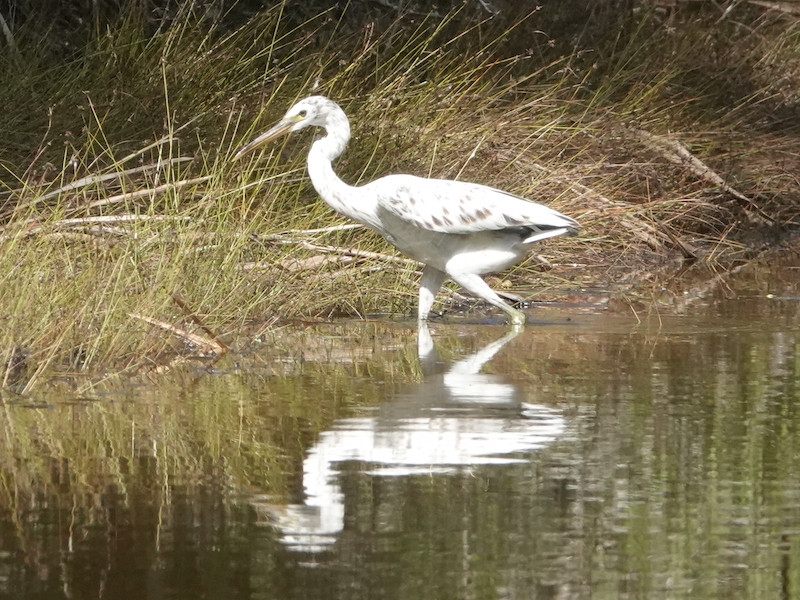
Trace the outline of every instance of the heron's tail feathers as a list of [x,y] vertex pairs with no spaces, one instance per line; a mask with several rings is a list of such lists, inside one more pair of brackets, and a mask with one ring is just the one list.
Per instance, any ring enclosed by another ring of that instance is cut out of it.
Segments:
[[537,231],[523,240],[523,244],[531,244],[546,239],[563,235],[573,236],[577,236],[577,229],[570,227],[558,228],[548,229],[544,231]]

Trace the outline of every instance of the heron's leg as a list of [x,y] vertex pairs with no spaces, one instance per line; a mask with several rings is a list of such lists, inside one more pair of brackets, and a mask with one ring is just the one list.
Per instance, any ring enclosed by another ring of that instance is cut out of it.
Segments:
[[445,272],[439,270],[429,265],[425,265],[419,284],[420,286],[418,312],[418,320],[422,321],[426,320],[433,305],[437,294],[440,288],[447,276]]
[[424,375],[429,375],[436,374],[437,366],[439,359],[427,322],[421,319],[418,323],[418,359]]
[[474,295],[485,300],[494,306],[502,310],[509,315],[509,319],[511,324],[516,327],[525,325],[526,317],[524,313],[515,309],[500,298],[479,275],[472,273],[465,272],[454,269],[448,269],[448,275],[457,283]]

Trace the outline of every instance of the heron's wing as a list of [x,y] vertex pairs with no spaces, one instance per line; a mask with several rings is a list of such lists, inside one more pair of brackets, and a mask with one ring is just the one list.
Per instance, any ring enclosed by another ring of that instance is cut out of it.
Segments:
[[427,179],[406,175],[392,175],[378,180],[369,185],[377,196],[379,207],[421,228],[442,233],[464,234],[473,232],[514,228],[529,228],[540,230],[559,228],[578,228],[578,222],[542,205],[490,187],[458,181]]

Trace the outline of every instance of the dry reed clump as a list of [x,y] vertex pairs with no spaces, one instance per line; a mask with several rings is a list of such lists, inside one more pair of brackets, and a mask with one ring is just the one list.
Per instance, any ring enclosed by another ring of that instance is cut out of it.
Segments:
[[[541,289],[552,295],[629,280],[657,280],[686,261],[721,267],[757,255],[797,225],[797,130],[780,126],[795,111],[790,82],[796,75],[796,22],[748,6],[749,31],[723,19],[711,26],[701,11],[642,15],[608,44],[563,55],[548,51],[547,37],[533,52],[508,55],[538,23],[536,13],[498,29],[499,20],[472,22],[454,14],[443,20],[390,15],[388,24],[355,24],[328,11],[300,23],[278,9],[268,10],[235,29],[207,28],[188,17],[151,36],[134,18],[96,37],[69,64],[55,63],[38,47],[18,44],[6,60],[0,96],[11,117],[0,128],[7,145],[0,155],[0,320],[4,388],[26,393],[55,370],[133,371],[183,355],[223,353],[249,325],[298,318],[411,311],[417,265],[398,256],[383,240],[345,222],[316,199],[303,171],[308,139],[298,136],[242,164],[231,164],[228,157],[258,130],[271,124],[298,96],[321,92],[339,101],[352,118],[354,139],[337,167],[345,180],[357,184],[394,171],[479,181],[549,204],[582,222],[582,237],[542,244],[539,255],[495,281],[506,291]],[[727,99],[716,91],[723,80]]]

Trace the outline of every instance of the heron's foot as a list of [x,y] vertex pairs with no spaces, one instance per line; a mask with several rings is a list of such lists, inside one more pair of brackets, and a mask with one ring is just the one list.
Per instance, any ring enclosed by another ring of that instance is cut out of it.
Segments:
[[514,310],[509,312],[509,322],[513,329],[520,329],[524,327],[527,321],[526,315],[520,311]]

